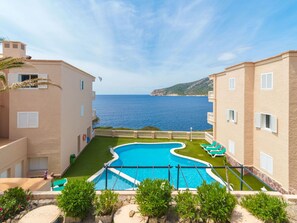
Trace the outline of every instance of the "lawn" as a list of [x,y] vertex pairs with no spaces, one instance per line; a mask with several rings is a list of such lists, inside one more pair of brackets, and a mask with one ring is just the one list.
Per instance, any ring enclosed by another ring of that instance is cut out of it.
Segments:
[[[140,139],[122,138],[100,137],[96,137],[92,139],[92,140],[80,155],[79,155],[74,163],[67,171],[63,176],[68,178],[70,180],[77,178],[88,178],[95,173],[104,166],[104,164],[113,158],[109,151],[109,148],[117,146],[123,144],[135,142],[167,142],[169,141],[182,142],[186,144],[186,148],[181,150],[175,151],[179,154],[199,159],[206,161],[210,163],[214,166],[223,166],[224,164],[223,157],[211,158],[204,150],[200,148],[200,143],[206,143],[206,140],[194,140],[191,142],[188,140],[179,140],[157,139]],[[244,180],[255,190],[260,190],[264,185],[254,177],[250,175],[245,175]],[[229,180],[232,184],[235,190],[240,190],[240,182],[229,170],[228,172]],[[225,169],[217,169],[217,171],[221,177],[225,180],[226,178]],[[248,189],[244,184],[244,190],[248,190]],[[240,174],[236,171],[238,175]]]

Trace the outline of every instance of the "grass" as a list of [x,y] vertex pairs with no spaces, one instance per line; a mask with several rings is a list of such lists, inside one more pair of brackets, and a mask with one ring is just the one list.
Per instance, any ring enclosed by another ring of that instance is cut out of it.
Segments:
[[[68,178],[70,180],[77,178],[88,178],[95,173],[104,166],[104,164],[113,158],[109,151],[109,148],[117,146],[123,144],[135,142],[167,142],[169,141],[182,142],[186,144],[186,148],[181,150],[176,150],[177,153],[183,155],[203,160],[210,163],[214,166],[224,166],[224,161],[222,157],[211,158],[200,146],[201,143],[206,143],[206,140],[194,140],[191,142],[188,140],[179,140],[157,139],[140,139],[122,138],[100,137],[94,137],[84,150],[77,158],[73,165],[69,168],[63,176]],[[255,190],[260,190],[260,188],[264,186],[264,184],[251,175],[245,175],[244,180]],[[235,190],[240,190],[240,181],[229,170],[228,172],[229,180]],[[222,178],[226,181],[226,176],[225,169],[217,169],[217,171]],[[243,190],[250,190],[244,185]],[[239,176],[241,174],[234,169]]]

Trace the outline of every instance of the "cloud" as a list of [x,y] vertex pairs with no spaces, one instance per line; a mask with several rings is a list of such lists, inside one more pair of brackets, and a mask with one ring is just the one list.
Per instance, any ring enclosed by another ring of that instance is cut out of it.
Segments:
[[222,54],[218,57],[219,62],[220,61],[225,61],[234,60],[232,59],[236,58],[236,54],[235,53],[227,52],[226,52]]

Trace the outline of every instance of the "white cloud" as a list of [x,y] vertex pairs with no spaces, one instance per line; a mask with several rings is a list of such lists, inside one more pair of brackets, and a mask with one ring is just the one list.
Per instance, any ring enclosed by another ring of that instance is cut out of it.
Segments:
[[236,54],[230,52],[226,52],[222,54],[218,57],[219,62],[220,61],[227,61],[232,60],[236,58]]

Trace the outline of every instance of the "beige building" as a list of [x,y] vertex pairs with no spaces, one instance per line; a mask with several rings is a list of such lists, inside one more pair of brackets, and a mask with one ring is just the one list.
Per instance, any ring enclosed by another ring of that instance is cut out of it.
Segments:
[[[40,175],[46,170],[57,174],[61,174],[66,170],[70,163],[69,159],[71,154],[78,155],[85,147],[92,137],[92,120],[95,115],[92,109],[92,100],[96,94],[92,90],[92,84],[95,78],[89,74],[61,60],[42,60],[28,59],[28,56],[24,67],[12,69],[5,71],[8,78],[9,83],[13,83],[35,78],[48,78],[53,82],[61,86],[62,90],[57,87],[44,85],[37,87],[29,87],[11,91],[4,93],[0,93],[0,177],[22,177]],[[26,57],[26,45],[20,42],[6,41],[2,42],[3,52],[3,57]]]
[[274,188],[280,191],[285,192],[296,193],[297,187],[297,78],[297,51],[289,51],[279,55],[256,62],[246,62],[226,68],[223,72],[211,75],[209,79],[213,80],[214,88],[213,92],[209,92],[209,101],[213,102],[213,113],[208,113],[208,123],[213,124],[213,139],[224,145],[227,149],[227,156],[231,164],[242,164],[246,166],[250,166],[253,172]]

